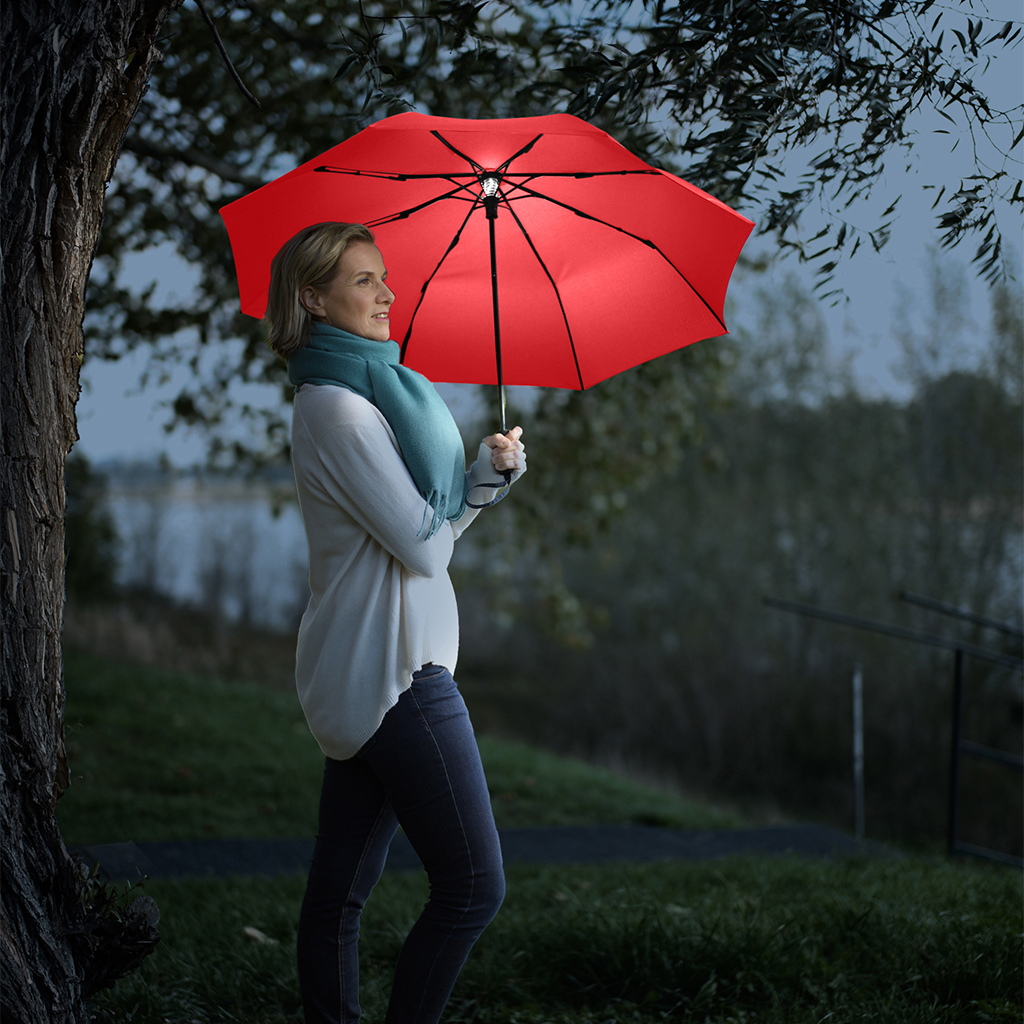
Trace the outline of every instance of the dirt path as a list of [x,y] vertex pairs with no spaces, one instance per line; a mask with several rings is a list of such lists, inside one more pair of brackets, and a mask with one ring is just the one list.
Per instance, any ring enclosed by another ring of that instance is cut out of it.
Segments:
[[[872,841],[861,842],[837,829],[818,825],[784,825],[734,830],[684,831],[637,825],[596,825],[507,829],[500,832],[505,863],[546,863],[553,864],[711,859],[743,854],[794,855],[815,858],[832,858],[857,855],[894,856],[897,851]],[[186,842],[152,842],[105,844],[72,848],[89,865],[99,862],[101,875],[116,881],[147,875],[153,878],[166,878],[303,874],[308,870],[314,842],[308,839],[215,839]],[[421,865],[406,837],[400,832],[393,842],[387,862],[388,870],[419,870]]]

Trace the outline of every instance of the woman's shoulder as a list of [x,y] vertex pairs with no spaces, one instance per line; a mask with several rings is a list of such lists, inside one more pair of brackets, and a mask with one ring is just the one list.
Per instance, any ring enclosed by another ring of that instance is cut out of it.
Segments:
[[294,417],[307,427],[313,439],[317,441],[335,428],[369,428],[374,431],[382,429],[391,435],[390,427],[378,408],[365,398],[342,386],[304,384],[296,392],[294,400]]
[[345,423],[362,424],[382,419],[380,412],[369,400],[343,386],[304,384],[296,392],[294,402],[296,412],[300,412],[304,417],[329,420],[337,424]]

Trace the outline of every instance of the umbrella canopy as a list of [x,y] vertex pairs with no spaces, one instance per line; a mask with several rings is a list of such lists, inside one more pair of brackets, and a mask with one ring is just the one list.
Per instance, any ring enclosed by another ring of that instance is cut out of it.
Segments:
[[258,318],[265,313],[272,258],[284,242],[307,225],[330,220],[364,223],[374,231],[396,299],[391,311],[392,337],[402,345],[402,361],[436,382],[537,385],[582,389],[638,364],[701,339],[724,334],[723,305],[732,270],[753,223],[684,180],[643,163],[604,132],[569,114],[494,120],[451,119],[408,113],[387,118],[221,210],[232,242],[243,312]]

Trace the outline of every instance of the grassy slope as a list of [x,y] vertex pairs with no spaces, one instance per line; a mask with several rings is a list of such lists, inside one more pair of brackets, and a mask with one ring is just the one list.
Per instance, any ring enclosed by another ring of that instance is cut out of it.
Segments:
[[[749,857],[717,862],[508,868],[507,902],[474,950],[457,985],[445,1021],[487,1024],[649,1024],[672,1021],[714,1024],[871,1021],[875,1024],[935,1024],[1021,1020],[1021,886],[1018,872],[916,859],[831,864]],[[69,842],[224,835],[300,835],[312,832],[321,759],[291,694],[73,657],[67,660],[69,736],[76,784],[58,807]],[[95,1000],[95,1024],[163,1024],[170,1022],[281,1024],[300,1021],[294,942],[303,878],[152,881],[144,888],[161,906],[161,944],[141,970]],[[704,827],[737,822],[676,798],[529,748],[481,740],[500,824],[643,820]],[[400,944],[428,893],[422,873],[385,874],[364,913],[361,950],[365,1023],[383,1022],[392,967]],[[246,937],[244,927],[257,927],[273,941],[265,945]]]
[[[266,687],[160,671],[71,654],[66,659],[68,743],[73,783],[58,805],[58,819],[69,844],[221,837],[297,837],[314,835],[323,757],[307,730],[295,695]],[[742,823],[734,817],[633,782],[606,771],[517,744],[482,737],[480,745],[499,826],[640,822],[692,828],[731,827]]]

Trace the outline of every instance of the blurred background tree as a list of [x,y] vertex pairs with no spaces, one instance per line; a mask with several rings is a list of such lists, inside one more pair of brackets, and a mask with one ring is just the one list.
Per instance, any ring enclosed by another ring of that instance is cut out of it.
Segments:
[[[530,571],[508,571],[491,599],[499,610],[517,602],[523,613],[501,649],[474,647],[482,601],[464,600],[466,673],[483,679],[474,696],[512,730],[546,746],[633,768],[766,815],[781,812],[852,824],[850,677],[855,662],[864,664],[869,831],[913,842],[944,835],[951,712],[952,654],[764,608],[767,594],[1016,653],[1005,637],[897,601],[906,588],[1021,626],[1024,439],[1019,363],[1024,344],[1020,290],[1000,285],[991,292],[990,325],[974,325],[963,303],[963,280],[939,261],[920,318],[908,307],[901,335],[912,393],[906,401],[861,394],[844,364],[832,361],[818,305],[792,279],[782,291],[757,290],[757,327],[717,343],[731,369],[725,402],[696,397],[694,415],[703,425],[700,443],[644,493],[625,502],[622,516],[563,558],[562,567],[584,637],[576,645],[561,643]],[[972,842],[1022,854],[1018,776],[987,764],[966,767],[963,829]],[[967,737],[1000,750],[1021,751],[1020,674],[967,659]],[[491,535],[516,538],[515,524],[529,512],[509,501]],[[980,359],[963,343],[973,331],[989,339]],[[489,562],[467,570],[461,586],[472,589]],[[545,559],[543,546],[526,557]]]

